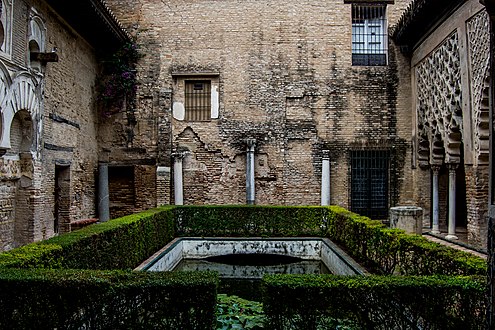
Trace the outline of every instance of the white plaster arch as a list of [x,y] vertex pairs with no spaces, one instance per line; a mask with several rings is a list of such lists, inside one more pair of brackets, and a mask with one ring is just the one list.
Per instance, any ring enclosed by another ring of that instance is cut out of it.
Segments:
[[37,60],[32,60],[30,56],[31,52],[45,52],[46,45],[45,44],[46,32],[46,28],[45,23],[43,19],[37,12],[34,8],[31,8],[28,30],[28,50],[27,54],[28,58],[28,62],[33,70],[40,72],[42,71],[42,63]]
[[45,52],[46,27],[44,21],[34,8],[32,8],[29,23],[29,32],[28,41],[32,41],[32,40],[36,41],[40,49],[40,52]]
[[2,134],[2,142],[4,147],[10,148],[10,128],[15,115],[18,111],[23,110],[29,111],[34,127],[33,141],[35,150],[39,149],[39,138],[41,135],[41,129],[42,125],[40,112],[41,106],[41,100],[38,82],[32,75],[26,72],[21,72],[14,78],[10,88],[7,105],[3,114],[3,118],[4,128]]

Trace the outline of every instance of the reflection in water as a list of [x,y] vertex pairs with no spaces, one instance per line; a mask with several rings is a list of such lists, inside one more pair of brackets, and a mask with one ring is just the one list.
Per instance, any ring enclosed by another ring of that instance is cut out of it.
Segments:
[[326,274],[331,273],[321,260],[304,260],[300,258],[281,255],[267,254],[231,254],[229,255],[215,256],[202,259],[183,259],[173,271],[194,271],[198,270],[202,271],[209,270],[218,272],[220,277],[219,292],[238,296],[249,300],[260,301],[261,297],[261,279],[264,274]]
[[304,260],[300,258],[281,255],[267,254],[229,254],[231,255],[215,256],[209,257],[202,259],[183,259],[174,270],[186,270],[190,271],[195,270],[209,270],[218,272],[221,278],[242,278],[251,279],[260,278],[265,274],[326,274],[330,272],[321,260]]

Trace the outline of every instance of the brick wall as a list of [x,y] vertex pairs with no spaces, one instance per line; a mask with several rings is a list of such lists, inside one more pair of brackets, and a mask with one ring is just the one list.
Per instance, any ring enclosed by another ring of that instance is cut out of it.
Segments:
[[489,176],[489,168],[486,166],[479,167],[465,166],[466,176],[466,192],[467,214],[467,224],[468,240],[470,244],[480,247],[486,247],[487,233],[487,221],[488,217],[487,208]]
[[113,218],[124,216],[133,212],[136,202],[134,179],[134,168],[131,166],[117,166],[108,168],[109,191],[110,207],[110,217]]
[[[153,154],[156,150],[159,164],[171,166],[171,150],[188,149],[189,153],[184,160],[184,203],[204,204],[245,203],[246,138],[257,138],[255,168],[256,202],[260,204],[320,204],[322,150],[331,150],[331,203],[349,206],[349,151],[355,148],[382,147],[391,151],[391,184],[396,192],[390,194],[390,204],[412,203],[413,193],[410,159],[411,105],[409,63],[391,43],[390,64],[385,67],[351,67],[351,6],[339,1],[316,2],[312,1],[197,1],[193,3],[179,0],[164,3],[152,1],[137,1],[130,4],[126,1],[110,0],[109,4],[120,20],[134,32],[145,57],[140,61],[138,99],[147,104],[137,110],[141,120],[136,133],[158,130],[156,136],[139,139],[140,146]],[[172,115],[172,103],[181,99],[178,82],[182,79],[177,73],[218,73],[219,89],[219,119],[203,122],[189,122],[175,119]],[[387,9],[391,26],[409,1],[398,1]],[[126,159],[128,154],[124,151],[114,159]]]

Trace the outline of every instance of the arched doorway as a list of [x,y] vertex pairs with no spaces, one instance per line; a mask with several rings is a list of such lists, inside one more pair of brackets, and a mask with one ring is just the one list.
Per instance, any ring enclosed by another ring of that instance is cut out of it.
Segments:
[[33,124],[30,113],[26,110],[21,110],[16,112],[10,126],[10,141],[11,147],[7,155],[18,162],[19,170],[19,178],[16,184],[14,227],[14,246],[19,246],[33,241],[34,237],[34,225],[33,220],[34,216],[33,189],[32,185],[34,170],[31,148],[33,140]]

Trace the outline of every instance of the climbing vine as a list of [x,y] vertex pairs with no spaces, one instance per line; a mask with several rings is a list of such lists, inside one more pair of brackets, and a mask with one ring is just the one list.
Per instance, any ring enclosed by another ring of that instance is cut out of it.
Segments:
[[130,42],[125,44],[113,54],[109,59],[104,62],[103,72],[102,76],[98,79],[99,83],[99,100],[102,114],[107,117],[119,112],[126,111],[128,116],[134,118],[135,102],[135,97],[137,88],[136,69],[136,63],[142,56],[135,42]]

